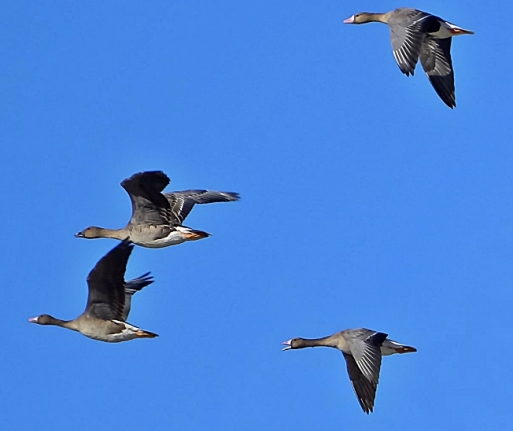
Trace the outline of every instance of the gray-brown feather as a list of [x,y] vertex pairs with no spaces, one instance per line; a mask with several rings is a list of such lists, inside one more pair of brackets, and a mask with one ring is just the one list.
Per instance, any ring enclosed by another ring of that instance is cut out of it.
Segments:
[[163,189],[169,184],[169,178],[161,171],[150,171],[137,173],[122,181],[121,185],[128,193],[132,203],[132,215],[129,224],[136,225],[157,225],[169,223],[171,215],[171,210],[169,202],[162,193]]
[[203,204],[219,202],[227,202],[239,200],[239,193],[217,191],[201,190],[186,190],[184,191],[176,191],[164,194],[170,204],[172,217],[172,222],[175,224],[181,225],[192,209],[195,204]]
[[125,301],[125,285],[124,276],[128,259],[132,251],[133,246],[130,242],[125,240],[118,245],[101,258],[89,274],[87,278],[89,293],[85,312],[88,316],[106,320],[116,319],[122,320]]

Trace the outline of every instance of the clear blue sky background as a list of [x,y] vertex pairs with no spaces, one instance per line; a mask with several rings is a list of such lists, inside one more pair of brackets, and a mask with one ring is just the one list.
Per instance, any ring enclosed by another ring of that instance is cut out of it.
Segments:
[[[511,428],[511,348],[513,264],[513,174],[511,58],[508,54],[509,26],[482,11],[499,8],[499,3],[421,0],[411,4],[476,32],[453,41],[458,108],[450,110],[439,99],[419,67],[414,78],[402,76],[391,54],[388,29],[384,25],[347,26],[341,21],[358,11],[386,11],[402,5],[392,2],[267,0],[249,1],[5,1],[1,6],[0,135],[2,214],[2,358],[0,395],[3,428],[11,430],[358,430],[386,430],[405,427],[417,430],[502,430]],[[93,341],[71,331],[28,324],[26,319],[45,312],[68,320],[83,312],[87,294],[85,278],[97,261],[117,243],[112,240],[79,240],[72,235],[90,224],[121,228],[130,216],[130,202],[119,182],[137,171],[163,169],[173,180],[168,190],[204,188],[241,192],[241,202],[196,207],[185,224],[214,234],[206,240],[158,250],[136,248],[128,264],[128,279],[150,270],[157,281],[135,297],[129,322],[160,334],[158,339],[133,341],[115,345]],[[418,353],[384,358],[374,415],[363,414],[352,391],[341,353],[327,348],[282,352],[280,343],[292,337],[318,337],[361,326],[389,333],[391,338],[418,347]],[[502,16],[513,13],[511,3],[500,3]]]

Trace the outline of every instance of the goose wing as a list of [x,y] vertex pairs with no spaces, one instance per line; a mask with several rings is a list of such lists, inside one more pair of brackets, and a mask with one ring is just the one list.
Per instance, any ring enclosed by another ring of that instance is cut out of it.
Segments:
[[129,223],[133,225],[159,225],[168,224],[171,217],[171,212],[170,205],[168,201],[161,192],[168,185],[170,181],[166,174],[161,171],[148,171],[135,174],[121,182],[121,186],[126,190],[130,197],[132,205],[132,216]]

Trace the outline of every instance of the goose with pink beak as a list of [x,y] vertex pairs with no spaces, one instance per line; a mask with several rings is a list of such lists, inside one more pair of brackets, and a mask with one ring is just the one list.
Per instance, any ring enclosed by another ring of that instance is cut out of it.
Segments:
[[297,349],[321,346],[335,348],[341,351],[346,361],[347,370],[355,393],[363,411],[368,414],[373,411],[381,364],[382,356],[402,353],[417,352],[416,348],[388,339],[388,334],[367,329],[366,328],[344,330],[326,337],[316,339],[294,338],[281,344],[287,346],[283,350]]
[[374,13],[362,12],[354,15],[343,21],[348,24],[362,24],[372,22],[380,22],[388,25],[391,32],[391,40],[394,57],[402,73],[408,75],[414,75],[415,66],[419,60],[433,87],[444,103],[451,108],[456,107],[455,96],[454,74],[450,50],[453,36],[468,34],[475,34],[471,31],[464,29],[437,16],[412,8],[399,8],[386,13]]

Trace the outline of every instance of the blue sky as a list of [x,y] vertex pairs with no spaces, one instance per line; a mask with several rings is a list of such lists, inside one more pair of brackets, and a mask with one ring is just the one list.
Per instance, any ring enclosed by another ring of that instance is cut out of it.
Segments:
[[[2,424],[13,430],[228,430],[381,430],[404,426],[417,430],[507,429],[510,425],[512,367],[508,331],[512,325],[513,230],[510,57],[501,49],[510,29],[483,15],[483,3],[418,1],[410,6],[429,11],[476,33],[453,40],[457,109],[449,110],[439,99],[419,67],[414,78],[402,76],[392,56],[387,28],[383,25],[347,26],[341,21],[359,11],[386,11],[402,5],[375,1],[134,1],[4,1],[1,8],[0,125],[2,170],[3,232],[1,309],[3,328],[1,386]],[[94,264],[117,243],[111,240],[78,240],[72,235],[88,225],[123,227],[130,215],[130,202],[119,183],[137,171],[163,169],[172,178],[168,190],[203,188],[240,192],[241,202],[196,207],[185,224],[214,234],[209,239],[159,250],[136,248],[128,264],[127,279],[151,270],[156,282],[135,296],[129,322],[161,335],[155,340],[139,340],[113,345],[94,341],[64,329],[31,325],[25,319],[45,312],[69,320],[83,312],[87,294],[85,278]],[[384,358],[374,414],[363,414],[352,391],[341,354],[329,348],[282,352],[280,343],[292,337],[318,337],[358,326],[386,332],[393,339],[418,347],[418,353]],[[500,3],[502,16],[511,14],[512,5]]]

